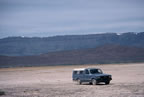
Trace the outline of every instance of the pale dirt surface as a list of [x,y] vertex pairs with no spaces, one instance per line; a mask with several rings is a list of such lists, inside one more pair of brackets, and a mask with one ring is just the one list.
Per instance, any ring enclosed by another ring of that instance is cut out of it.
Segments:
[[[34,67],[14,68],[6,68],[0,69],[0,89],[1,91],[5,91],[6,95],[0,97],[144,97],[144,63],[140,63],[138,64],[123,64],[103,65],[86,65],[80,66],[76,65],[70,66],[60,66]],[[95,86],[87,84],[82,85],[78,85],[72,81],[72,70],[75,68],[83,68],[86,67],[93,67],[100,68],[102,69],[104,73],[112,74],[113,79],[109,85],[100,84]]]

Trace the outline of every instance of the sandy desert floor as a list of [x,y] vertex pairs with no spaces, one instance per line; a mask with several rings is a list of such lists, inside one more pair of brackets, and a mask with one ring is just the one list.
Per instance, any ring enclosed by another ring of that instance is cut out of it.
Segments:
[[[1,68],[0,71],[0,91],[4,91],[5,93],[6,94],[0,97],[144,97],[144,63],[140,63],[138,64],[122,64],[102,65],[83,65],[63,66],[59,66],[33,67],[13,68]],[[78,85],[72,81],[72,70],[75,68],[83,68],[85,67],[93,67],[100,68],[102,69],[104,73],[112,74],[113,79],[109,85],[100,84],[98,85],[93,86],[86,83],[82,85]]]

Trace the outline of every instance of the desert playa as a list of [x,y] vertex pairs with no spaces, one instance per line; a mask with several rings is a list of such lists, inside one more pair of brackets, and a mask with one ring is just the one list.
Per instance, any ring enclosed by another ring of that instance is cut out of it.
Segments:
[[[52,66],[36,67],[32,67],[12,68],[1,68],[0,71],[0,91],[4,91],[5,95],[0,96],[3,97],[144,97],[144,63],[138,63],[132,64],[128,63],[130,64],[120,64],[94,65],[81,65],[61,66]],[[95,85],[90,85],[86,83],[82,85],[78,85],[72,81],[72,70],[75,68],[84,68],[87,67],[92,67],[101,68],[105,74],[106,73],[111,74],[113,79],[109,85],[100,84],[93,86]]]

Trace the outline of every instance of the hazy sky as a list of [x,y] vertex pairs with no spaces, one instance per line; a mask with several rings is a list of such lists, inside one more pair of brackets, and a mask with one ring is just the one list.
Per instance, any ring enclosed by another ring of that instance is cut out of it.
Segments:
[[140,32],[144,31],[144,0],[0,0],[0,38],[10,36],[30,36],[28,37],[37,36],[41,36],[39,37],[48,36],[63,35],[84,34],[91,34],[105,32]]

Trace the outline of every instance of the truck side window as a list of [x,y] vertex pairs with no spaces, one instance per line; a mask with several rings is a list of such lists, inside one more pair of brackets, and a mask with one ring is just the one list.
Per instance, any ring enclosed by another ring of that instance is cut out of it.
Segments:
[[75,74],[77,74],[77,71],[72,72]]
[[81,70],[79,74],[83,74],[83,70],[82,72]]
[[85,74],[89,74],[89,72],[86,68],[85,73]]

